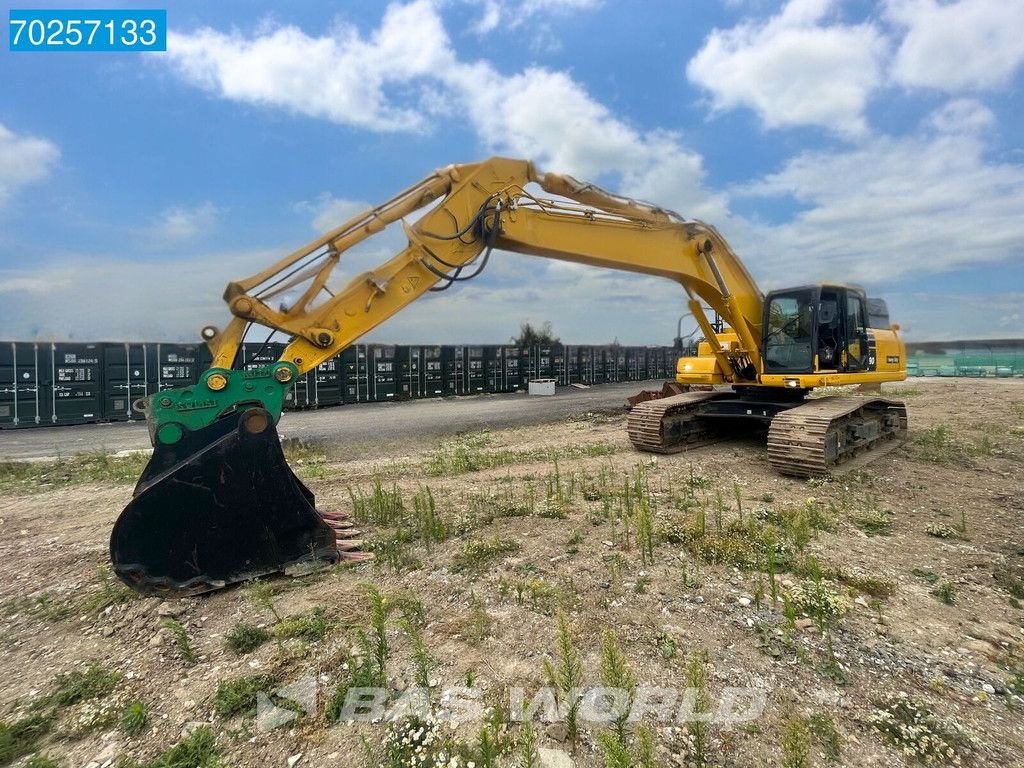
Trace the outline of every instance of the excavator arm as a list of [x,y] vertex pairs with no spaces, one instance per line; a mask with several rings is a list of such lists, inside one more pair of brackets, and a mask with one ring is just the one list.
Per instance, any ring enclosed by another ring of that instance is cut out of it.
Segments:
[[[365,212],[257,274],[228,285],[224,296],[235,319],[223,332],[208,327],[203,333],[214,354],[213,368],[230,369],[249,323],[266,326],[293,337],[280,360],[293,364],[301,374],[333,356],[431,289],[443,289],[476,273],[494,249],[664,277],[682,284],[698,317],[707,325],[700,300],[718,312],[738,334],[741,344],[737,354],[715,349],[726,379],[752,379],[759,368],[762,296],[748,272],[719,233],[711,226],[632,199],[621,197],[563,175],[538,173],[531,162],[494,158],[480,163],[450,166],[438,171],[381,206]],[[408,240],[406,247],[382,265],[351,280],[342,290],[323,299],[329,278],[345,251],[393,223],[435,204],[414,224],[403,224]],[[309,285],[290,307],[274,309],[271,301],[305,283]],[[553,198],[545,199],[529,192],[531,182]],[[715,340],[708,323],[706,338]]]

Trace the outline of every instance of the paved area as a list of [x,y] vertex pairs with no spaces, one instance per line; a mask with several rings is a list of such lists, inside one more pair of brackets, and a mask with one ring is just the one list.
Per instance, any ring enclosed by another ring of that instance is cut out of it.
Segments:
[[[373,453],[394,442],[432,442],[442,436],[488,428],[503,428],[549,422],[590,412],[624,411],[626,397],[642,389],[660,389],[663,381],[654,381],[599,385],[586,389],[559,387],[554,396],[529,396],[525,394],[508,394],[351,405],[285,413],[278,428],[283,437],[330,444],[332,454]],[[145,422],[118,423],[0,430],[0,460],[52,457],[91,451],[115,452],[150,448]]]

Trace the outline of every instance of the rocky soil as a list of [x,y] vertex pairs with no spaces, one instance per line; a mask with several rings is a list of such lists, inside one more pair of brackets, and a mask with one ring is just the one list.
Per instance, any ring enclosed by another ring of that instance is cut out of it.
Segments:
[[[436,726],[439,740],[465,763],[513,765],[532,749],[509,690],[533,694],[564,666],[567,642],[578,651],[583,686],[607,684],[607,637],[613,638],[637,684],[686,691],[703,677],[707,708],[716,713],[730,693],[742,689],[765,705],[755,718],[698,727],[685,717],[645,715],[642,730],[652,735],[650,762],[640,754],[635,722],[626,726],[624,742],[634,765],[793,765],[893,766],[917,763],[1024,766],[1024,380],[918,380],[885,389],[908,403],[911,435],[903,445],[853,473],[808,482],[774,475],[758,438],[724,442],[669,457],[635,453],[627,442],[624,413],[592,414],[511,430],[467,433],[428,447],[394,438],[350,449],[343,442],[293,453],[293,462],[324,510],[355,513],[375,561],[184,600],[139,599],[120,586],[106,568],[108,531],[131,494],[131,484],[99,482],[19,486],[0,497],[0,759],[15,766],[40,753],[68,767],[145,764],[207,727],[224,764],[242,766],[391,765],[383,741],[400,726],[379,722],[327,722],[335,692],[373,666],[373,642],[381,635],[389,652],[383,671],[392,702],[425,680],[435,713],[454,697],[479,698],[486,714],[456,727]],[[577,737],[538,716],[533,729],[541,765],[605,766],[610,725],[583,721]],[[229,682],[258,675],[278,709],[249,701],[229,713],[224,691]],[[241,623],[274,635],[249,653],[229,649],[226,639]],[[111,673],[95,691],[66,696],[69,682]],[[11,727],[35,716],[46,720],[35,735],[18,742]],[[136,729],[124,717],[132,703],[141,703],[146,721]],[[373,590],[380,594],[378,630],[373,625]],[[497,743],[498,757],[488,763],[486,740]],[[930,757],[929,741],[943,744],[943,755]]]

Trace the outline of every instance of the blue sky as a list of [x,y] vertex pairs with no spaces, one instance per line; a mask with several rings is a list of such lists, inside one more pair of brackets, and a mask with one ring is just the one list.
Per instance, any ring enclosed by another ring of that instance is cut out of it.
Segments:
[[[708,221],[725,233],[764,290],[822,280],[859,283],[886,300],[909,340],[1024,336],[1024,0],[790,0],[694,0],[690,2],[567,0],[415,0],[411,2],[170,2],[167,53],[0,53],[0,338],[192,340],[201,324],[227,322],[220,295],[227,280],[248,275],[364,207],[381,202],[438,167],[497,154],[516,155]],[[503,343],[525,320],[548,321],[567,343],[669,344],[685,297],[669,282],[502,253],[479,280],[416,303],[375,331],[370,341]],[[340,280],[368,269],[402,246],[401,233],[389,231],[344,259]]]

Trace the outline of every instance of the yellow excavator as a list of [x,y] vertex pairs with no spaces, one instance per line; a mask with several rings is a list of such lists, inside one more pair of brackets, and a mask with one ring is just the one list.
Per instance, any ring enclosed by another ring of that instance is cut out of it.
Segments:
[[[876,385],[906,379],[905,347],[886,317],[877,322],[863,290],[840,284],[810,285],[762,294],[737,255],[712,226],[559,174],[539,173],[528,160],[496,159],[444,168],[374,209],[366,211],[251,277],[228,284],[224,296],[233,318],[223,330],[208,325],[201,331],[214,359],[194,386],[160,392],[136,403],[146,414],[155,451],[111,534],[111,558],[116,575],[140,593],[178,595],[197,594],[270,573],[303,569],[361,555],[346,516],[317,512],[313,495],[287,465],[276,429],[288,388],[295,378],[337,354],[428,291],[444,290],[481,274],[496,249],[661,277],[678,282],[704,337],[696,356],[679,359],[675,378],[681,385],[702,385],[699,390],[639,404],[628,416],[628,436],[639,450],[670,453],[739,432],[768,429],[768,458],[777,471],[799,477],[821,475],[863,453],[867,457],[895,444],[907,429],[905,405],[882,397],[842,396],[807,398],[813,388],[853,384]],[[400,221],[409,242],[396,256],[332,293],[327,281],[347,249]],[[239,349],[252,324],[291,338],[280,358],[268,367],[237,369]],[[706,316],[705,305],[718,314],[726,324],[717,333]]]

